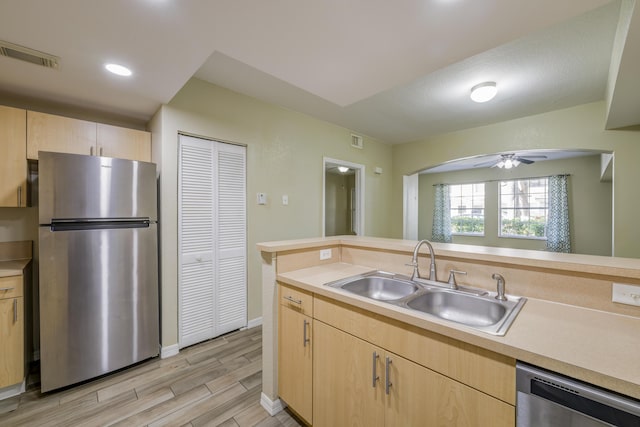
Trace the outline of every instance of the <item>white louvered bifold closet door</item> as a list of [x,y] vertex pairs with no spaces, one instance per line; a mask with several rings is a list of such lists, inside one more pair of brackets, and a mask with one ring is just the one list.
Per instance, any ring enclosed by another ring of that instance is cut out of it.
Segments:
[[179,188],[178,220],[179,224],[179,281],[179,347],[183,347],[212,338],[221,334],[246,326],[246,151],[243,147],[180,135]]
[[217,206],[218,215],[217,228],[217,300],[218,304],[217,317],[217,335],[224,333],[246,326],[247,320],[246,305],[247,280],[246,249],[246,148],[241,146],[219,143],[217,153],[217,173],[218,177]]

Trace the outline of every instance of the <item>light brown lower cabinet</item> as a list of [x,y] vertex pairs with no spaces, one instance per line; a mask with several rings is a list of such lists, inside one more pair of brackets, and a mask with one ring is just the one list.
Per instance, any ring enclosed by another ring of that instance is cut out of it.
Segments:
[[513,406],[367,342],[316,320],[313,325],[315,349],[313,376],[313,425],[317,427],[345,425],[366,427],[375,426],[513,426],[515,422],[515,411]]
[[12,276],[0,278],[0,388],[11,386],[22,382],[24,378],[25,355],[24,326],[25,319],[24,312],[24,300],[22,290],[22,276]]
[[312,342],[311,338],[312,319],[293,308],[280,304],[279,315],[278,389],[280,397],[302,418],[308,423],[312,424]]

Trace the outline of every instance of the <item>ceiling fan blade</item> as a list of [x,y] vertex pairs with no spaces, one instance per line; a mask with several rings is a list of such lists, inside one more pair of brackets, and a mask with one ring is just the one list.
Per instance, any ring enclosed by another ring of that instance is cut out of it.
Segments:
[[527,155],[523,156],[515,156],[519,159],[525,158],[526,159],[547,159],[548,157],[544,155]]
[[515,159],[524,164],[530,164],[534,163],[534,160],[532,160],[524,158],[516,157]]
[[495,165],[497,162],[497,160],[490,160],[492,161],[487,161],[476,164],[473,165],[474,168],[479,167],[484,167],[492,165],[496,166]]

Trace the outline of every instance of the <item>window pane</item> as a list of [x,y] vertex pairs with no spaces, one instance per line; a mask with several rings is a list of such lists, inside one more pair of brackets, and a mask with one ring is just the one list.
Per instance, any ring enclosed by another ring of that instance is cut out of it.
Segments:
[[476,183],[472,184],[466,184],[450,185],[451,214],[452,234],[463,234],[482,235],[484,232],[484,183]]
[[505,236],[515,236],[537,238],[544,238],[548,206],[547,205],[548,178],[533,178],[529,179],[512,180],[500,182],[500,235]]

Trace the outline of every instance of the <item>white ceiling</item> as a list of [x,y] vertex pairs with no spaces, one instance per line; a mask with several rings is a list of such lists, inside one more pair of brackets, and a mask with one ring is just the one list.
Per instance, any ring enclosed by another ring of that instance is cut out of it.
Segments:
[[[29,97],[147,121],[162,103],[167,103],[192,76],[275,104],[323,119],[390,143],[406,142],[433,135],[604,99],[608,80],[613,82],[608,92],[612,101],[607,123],[614,127],[640,124],[640,95],[634,86],[640,67],[640,12],[633,10],[634,0],[549,0],[527,1],[501,0],[326,0],[314,2],[295,0],[248,1],[236,0],[68,0],[46,1],[5,0],[0,3],[0,39],[61,57],[60,70],[52,70],[0,56],[0,93]],[[468,99],[470,86],[485,80],[498,81],[499,96],[487,104],[475,104]],[[109,75],[101,66],[110,61],[130,66],[135,74],[130,80]],[[617,30],[622,2],[629,30]],[[617,32],[620,52],[612,55]]]

